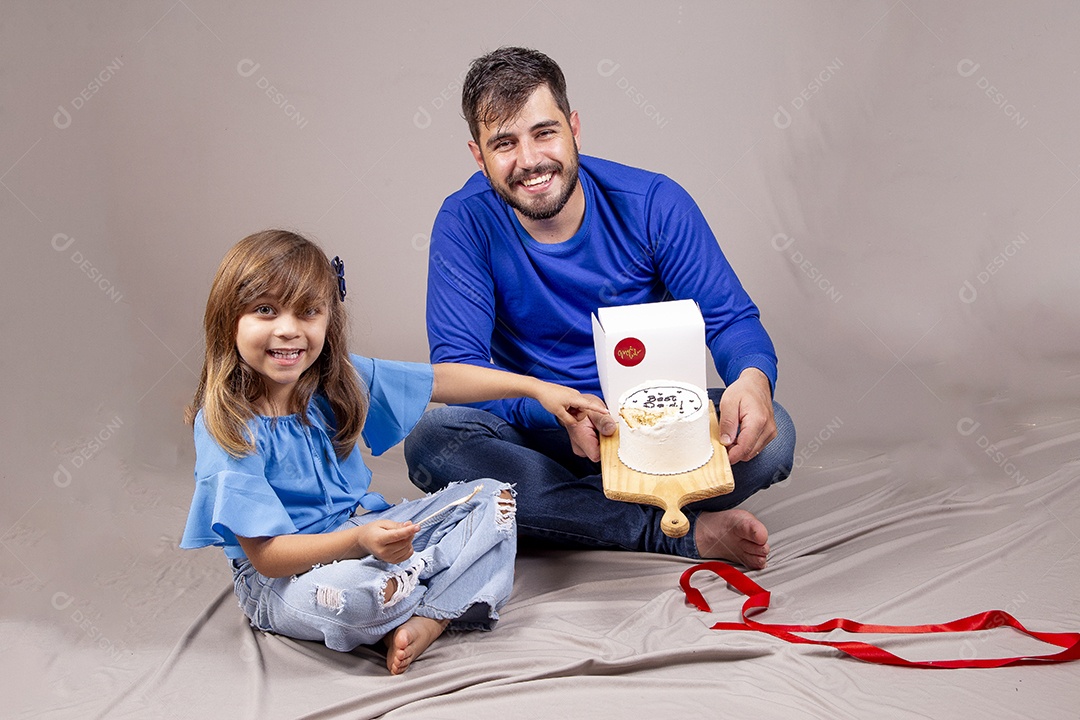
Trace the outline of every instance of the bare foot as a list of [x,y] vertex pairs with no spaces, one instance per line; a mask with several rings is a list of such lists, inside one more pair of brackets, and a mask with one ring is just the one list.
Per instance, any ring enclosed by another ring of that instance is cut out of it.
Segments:
[[449,621],[445,619],[441,621],[414,615],[404,623],[388,633],[384,640],[387,647],[387,666],[391,674],[397,675],[403,673],[416,658],[437,638],[442,634]]
[[703,512],[697,518],[694,532],[699,555],[703,558],[710,558],[733,561],[751,569],[761,569],[765,567],[770,548],[767,543],[768,533],[764,525],[748,511],[737,508],[718,512]]

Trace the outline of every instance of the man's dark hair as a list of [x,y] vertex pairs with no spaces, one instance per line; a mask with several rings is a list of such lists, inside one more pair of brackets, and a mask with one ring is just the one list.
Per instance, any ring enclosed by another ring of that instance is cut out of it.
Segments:
[[542,85],[547,85],[557,104],[568,120],[571,113],[567,97],[565,78],[559,66],[550,58],[539,51],[520,47],[501,47],[473,61],[464,82],[462,94],[462,110],[474,141],[479,141],[480,125],[485,124],[498,124],[513,118],[521,109],[535,90]]

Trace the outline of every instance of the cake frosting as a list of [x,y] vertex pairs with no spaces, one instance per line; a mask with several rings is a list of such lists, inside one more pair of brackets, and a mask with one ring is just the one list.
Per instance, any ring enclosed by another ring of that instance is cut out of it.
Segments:
[[619,402],[619,440],[618,455],[623,464],[634,470],[649,474],[664,475],[685,473],[705,465],[712,458],[713,448],[710,432],[710,418],[708,413],[713,412],[713,406],[705,391],[691,384],[665,380],[655,380],[633,387],[622,395]]

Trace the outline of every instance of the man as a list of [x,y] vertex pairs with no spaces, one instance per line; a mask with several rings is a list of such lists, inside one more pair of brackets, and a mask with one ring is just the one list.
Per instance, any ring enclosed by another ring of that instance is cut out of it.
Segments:
[[607,414],[582,411],[580,421],[567,430],[534,401],[509,400],[429,410],[405,443],[412,482],[429,493],[452,482],[487,476],[516,484],[519,534],[578,547],[638,550],[735,561],[751,568],[764,568],[769,550],[767,529],[751,512],[734,507],[756,491],[786,477],[792,467],[795,435],[789,415],[771,399],[776,377],[776,355],[756,308],[732,271],[697,205],[681,187],[666,177],[579,154],[580,119],[569,107],[563,73],[550,58],[534,50],[506,46],[473,62],[463,87],[462,108],[473,138],[469,145],[480,171],[445,201],[434,224],[429,257],[427,321],[432,362],[487,364],[600,394],[590,319],[598,307],[687,298],[697,300],[706,322],[706,340],[726,389],[709,393],[718,403],[721,440],[727,447],[736,485],[733,493],[686,506],[693,530],[680,539],[661,533],[659,508],[609,500],[603,495],[597,432],[610,436],[617,423]]

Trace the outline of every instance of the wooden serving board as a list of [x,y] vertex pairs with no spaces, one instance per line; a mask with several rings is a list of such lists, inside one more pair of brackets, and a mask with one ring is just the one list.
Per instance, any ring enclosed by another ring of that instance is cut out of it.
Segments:
[[684,536],[689,531],[689,521],[680,509],[688,503],[730,493],[734,488],[734,481],[726,449],[719,441],[719,430],[716,415],[713,411],[710,415],[710,431],[714,452],[708,463],[700,468],[686,473],[673,475],[655,475],[639,472],[624,465],[618,456],[619,430],[610,436],[600,436],[601,464],[604,492],[609,499],[657,506],[665,510],[661,523],[661,529],[667,536],[675,538]]

